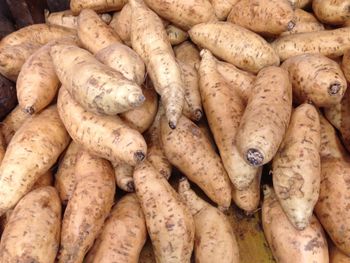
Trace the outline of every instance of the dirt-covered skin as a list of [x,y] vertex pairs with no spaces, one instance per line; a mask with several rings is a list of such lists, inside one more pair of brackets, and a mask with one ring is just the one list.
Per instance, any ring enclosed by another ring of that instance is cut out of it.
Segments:
[[257,77],[252,90],[252,96],[249,98],[247,106],[242,118],[236,137],[236,141],[238,149],[242,157],[252,166],[261,166],[269,162],[275,155],[281,143],[289,123],[292,107],[292,86],[289,79],[288,72],[281,68],[272,66],[267,67],[260,71]]
[[232,9],[227,19],[227,21],[241,26],[260,34],[269,36],[270,35],[278,35],[285,31],[292,30],[295,25],[295,17],[293,8],[287,0],[240,0]]
[[236,134],[245,109],[245,104],[238,94],[238,88],[234,86],[229,85],[218,71],[216,60],[208,50],[202,50],[201,53],[202,58],[199,69],[200,82],[199,83],[202,100],[208,122],[221,156],[222,162],[231,181],[236,188],[241,190],[249,186],[257,175],[260,169],[256,167],[253,167],[246,163],[237,150],[236,141]]
[[337,247],[344,253],[350,256],[350,192],[349,193],[350,185],[350,164],[342,159],[328,158],[323,158],[321,164],[321,186],[319,199],[315,207],[315,212],[323,227]]
[[95,239],[98,235],[103,226],[105,220],[109,214],[114,201],[115,187],[116,189],[113,168],[109,162],[101,158],[90,155],[88,152],[82,150],[78,155],[75,171],[76,175],[76,185],[73,193],[65,211],[62,224],[61,243],[58,259],[58,263],[75,263],[82,262],[85,255],[92,246]]
[[132,12],[131,25],[131,41],[133,49],[139,54],[145,63],[149,75],[157,92],[160,96],[165,109],[169,125],[173,129],[175,129],[177,122],[181,115],[184,104],[184,86],[181,69],[176,61],[175,56],[163,25],[161,19],[140,0],[129,0]]
[[342,69],[346,79],[347,79],[348,82],[350,82],[350,46],[349,49],[347,49],[344,53],[342,63]]
[[96,12],[90,9],[85,9],[80,12],[78,19],[77,33],[80,40],[84,48],[88,50],[94,54],[100,50],[105,48],[114,43],[121,42],[121,40],[117,33],[100,18]]
[[135,194],[129,194],[125,196],[115,205],[107,219],[100,234],[89,253],[83,262],[90,263],[105,263],[114,262],[137,263],[139,262],[139,255],[146,241],[147,235],[147,231],[144,216],[139,202]]
[[203,263],[221,262],[234,263],[239,263],[239,251],[237,241],[231,225],[228,219],[221,211],[203,200],[191,189],[188,181],[183,177],[179,183],[178,192],[184,202],[189,208],[193,216],[195,225],[195,243],[194,247],[195,261]]
[[134,176],[134,180],[137,196],[140,202],[146,221],[147,228],[152,242],[157,262],[168,263],[185,263],[190,262],[191,255],[193,250],[195,229],[194,221],[190,211],[182,201],[180,197],[164,177],[154,169],[151,164],[146,161],[135,167]]
[[207,195],[210,199],[216,203],[223,209],[229,208],[231,201],[231,183],[219,156],[212,147],[208,139],[199,128],[198,126],[184,116],[182,116],[179,121],[178,126],[175,130],[171,130],[167,125],[166,119],[163,117],[161,120],[161,139],[166,158],[192,181],[200,187]]
[[316,32],[310,32],[306,33],[294,34],[287,36],[283,36],[277,39],[271,44],[275,51],[279,55],[281,62],[291,57],[307,53],[320,53],[328,57],[332,58],[341,57],[344,53],[344,51],[350,47],[350,27],[338,28],[340,29],[327,30]]
[[76,181],[75,168],[77,156],[80,150],[80,146],[73,141],[72,141],[68,147],[63,157],[60,161],[58,167],[57,173],[55,175],[55,187],[59,194],[62,204],[66,205],[68,201],[71,197],[73,193],[75,187]]
[[130,128],[117,116],[112,116],[96,115],[85,110],[76,102],[72,98],[64,87],[61,87],[57,102],[59,114],[68,132],[72,138],[78,145],[82,146],[92,153],[103,158],[113,161],[121,160],[131,165],[135,165],[146,157],[147,151],[147,146],[145,140],[139,132]]
[[128,1],[126,0],[71,0],[70,3],[70,8],[74,15],[78,15],[83,9],[91,9],[97,12],[97,13],[101,13],[120,10]]
[[126,192],[134,192],[135,190],[134,182],[133,177],[134,167],[125,163],[121,162],[113,162],[112,165],[113,165],[116,183],[119,188]]
[[54,263],[59,246],[61,225],[61,204],[57,192],[53,187],[47,186],[35,190],[27,194],[17,205],[11,214],[1,238],[0,251],[0,261],[3,263],[26,262],[45,263]]
[[341,25],[345,23],[349,18],[350,20],[350,2],[347,0],[313,0],[312,5],[313,12],[314,12],[319,21],[326,24],[337,25]]
[[79,104],[91,112],[112,115],[126,111],[141,105],[144,102],[145,98],[139,85],[127,79],[120,73],[101,63],[89,52],[76,46],[70,45],[56,45],[51,48],[50,53],[54,64],[56,73],[62,84]]
[[265,236],[273,253],[274,257],[277,262],[292,263],[298,262],[303,263],[309,263],[313,262],[322,263],[328,263],[329,261],[327,242],[323,229],[316,217],[312,216],[309,226],[303,230],[298,230],[294,228],[283,211],[273,190],[269,186],[264,186],[264,201],[262,207],[262,222]]
[[239,2],[239,0],[210,0],[211,3],[213,7],[216,17],[220,20],[226,20],[227,17],[235,4]]
[[246,71],[256,73],[263,68],[268,66],[275,65],[275,66],[279,65],[279,59],[277,54],[271,46],[260,36],[238,25],[227,22],[210,22],[196,25],[197,26],[192,27],[189,33],[191,40],[200,47],[208,49],[216,56]]
[[320,160],[320,124],[319,115],[315,107],[310,104],[302,104],[293,111],[288,129],[277,153],[273,160],[273,184],[275,192],[283,210],[294,227],[299,230],[307,228],[312,217],[314,207],[319,197],[321,165]]
[[14,136],[8,146],[3,160],[0,167],[0,215],[4,214],[7,210],[15,206],[18,201],[29,191],[41,175],[48,171],[57,160],[59,156],[69,143],[70,139],[68,134],[57,112],[56,106],[51,106],[26,122],[21,127]]
[[303,103],[307,101],[312,101],[317,107],[328,107],[334,105],[339,104],[347,88],[347,83],[343,73],[338,63],[320,54],[303,54],[288,59],[280,66],[288,71],[293,85],[293,100],[297,103]]
[[174,47],[174,52],[177,59],[179,61],[190,65],[194,68],[196,68],[196,63],[198,66],[200,62],[200,58],[199,51],[195,45],[190,41],[186,41],[182,43],[181,44]]
[[329,249],[330,251],[330,256],[329,254],[330,259],[330,263],[350,263],[350,256],[348,256],[341,252],[337,247],[332,244],[331,244]]

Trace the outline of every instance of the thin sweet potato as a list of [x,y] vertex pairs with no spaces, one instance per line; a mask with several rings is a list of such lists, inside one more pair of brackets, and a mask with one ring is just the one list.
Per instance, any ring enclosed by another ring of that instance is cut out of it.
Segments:
[[119,188],[126,192],[134,192],[135,190],[134,182],[133,177],[134,167],[122,162],[114,162],[112,163],[113,165],[116,183]]

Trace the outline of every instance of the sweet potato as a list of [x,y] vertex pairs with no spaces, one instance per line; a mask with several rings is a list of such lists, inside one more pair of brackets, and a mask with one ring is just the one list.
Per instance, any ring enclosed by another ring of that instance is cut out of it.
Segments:
[[219,262],[225,262],[232,263],[239,262],[239,252],[237,242],[231,225],[225,215],[219,210],[197,196],[195,192],[191,190],[189,182],[183,177],[179,184],[178,190],[179,194],[190,210],[193,216],[195,225],[195,245],[194,247],[195,261],[204,263]]
[[[246,163],[237,150],[236,141],[236,134],[240,124],[245,108],[244,102],[240,97],[235,86],[231,87],[224,79],[217,70],[216,66],[216,62],[209,50],[202,50],[201,53],[202,58],[199,69],[200,82],[199,83],[203,105],[210,128],[214,136],[215,141],[220,153],[223,165],[231,181],[236,188],[240,190],[248,187],[259,172],[259,168],[253,167]],[[226,105],[222,107],[217,107],[217,105]]]
[[7,210],[15,206],[18,201],[27,193],[42,174],[51,168],[51,167],[68,144],[70,139],[63,124],[60,119],[55,106],[52,106],[26,122],[21,127],[17,132],[9,144],[5,155],[0,167],[0,215],[4,214]]
[[113,165],[116,183],[119,188],[126,192],[134,192],[135,190],[134,182],[133,177],[134,167],[122,162],[114,162],[112,163]]
[[57,192],[53,187],[47,186],[35,190],[29,193],[20,201],[11,214],[1,239],[0,250],[0,259],[2,263],[23,262],[54,263],[59,246],[61,223],[61,204]]
[[289,123],[292,106],[292,86],[289,80],[288,72],[281,68],[275,67],[267,67],[260,71],[258,75],[252,90],[252,95],[249,99],[236,136],[236,141],[238,149],[242,157],[252,166],[260,166],[269,162],[276,153],[283,138]]
[[120,10],[127,2],[126,0],[75,0],[71,0],[70,3],[70,8],[74,15],[76,15],[80,13],[83,9],[91,9],[99,13],[101,13]]
[[326,237],[320,224],[315,216],[312,216],[309,226],[302,230],[295,229],[288,219],[278,201],[275,194],[271,188],[265,186],[264,193],[264,200],[262,208],[262,220],[264,232],[275,259],[278,262],[292,263],[293,262],[307,263],[312,262],[324,263],[329,262],[328,250]]
[[310,104],[302,104],[293,111],[288,129],[277,153],[273,160],[273,184],[276,195],[283,210],[294,227],[299,230],[307,229],[312,217],[314,207],[318,199],[320,186],[320,172],[321,167],[320,158],[320,126],[319,115],[315,107]]
[[330,259],[329,263],[350,263],[350,257],[341,252],[337,247],[332,244],[329,249],[330,251],[330,256],[329,254]]
[[317,107],[328,107],[334,105],[339,104],[346,90],[347,86],[346,80],[338,63],[320,54],[303,54],[288,59],[283,63],[281,67],[287,70],[289,73],[293,88],[293,98],[294,102],[301,103],[308,101],[312,101]]
[[242,26],[257,33],[269,36],[278,35],[287,30],[292,30],[295,25],[294,16],[294,11],[288,0],[239,0],[232,9],[226,21]]
[[137,84],[124,78],[122,74],[101,63],[87,51],[72,45],[62,45],[53,46],[50,53],[53,61],[58,78],[74,99],[82,106],[91,112],[112,115],[123,112],[141,105],[145,99],[141,89]]
[[171,45],[177,45],[185,41],[188,37],[188,35],[186,31],[184,31],[181,29],[172,24],[170,24],[165,28],[169,41]]
[[0,74],[0,120],[2,119],[16,106],[17,102],[16,92],[16,88],[15,84]]
[[182,116],[179,121],[179,125],[175,130],[171,130],[166,124],[166,120],[163,116],[161,120],[161,139],[166,158],[193,182],[199,186],[207,195],[210,199],[219,205],[221,209],[226,209],[230,206],[231,200],[231,187],[229,178],[219,157],[211,146],[209,141],[195,124],[184,116]]
[[347,19],[350,19],[350,2],[347,0],[313,0],[312,5],[313,12],[314,12],[318,19],[319,20],[323,23],[334,25],[341,25],[345,23]]
[[344,52],[342,63],[342,69],[346,79],[347,79],[348,82],[350,82],[350,48],[348,49]]
[[291,57],[307,53],[320,53],[328,57],[333,58],[339,57],[343,55],[345,50],[350,47],[350,27],[331,30],[326,30],[317,32],[313,32],[294,34],[288,36],[284,36],[277,39],[271,44],[280,58],[281,62]]
[[302,8],[307,7],[310,3],[311,5],[312,0],[288,0],[292,5],[295,8]]
[[61,243],[58,262],[63,263],[82,262],[85,255],[92,246],[95,239],[98,235],[103,226],[103,224],[109,213],[113,204],[115,192],[115,183],[113,169],[109,162],[103,159],[91,155],[85,151],[82,151],[78,154],[75,172],[76,174],[76,186],[72,196],[69,201],[63,217],[61,237]]
[[84,262],[88,263],[97,262],[119,262],[138,263],[140,253],[146,241],[147,235],[145,220],[140,204],[135,194],[128,194],[121,199],[114,207],[111,212],[103,227],[101,234],[100,234],[86,258]]
[[75,186],[76,182],[75,167],[77,158],[77,154],[80,152],[80,148],[73,140],[68,147],[63,157],[60,161],[58,167],[57,173],[55,175],[55,187],[59,194],[61,201],[63,205],[67,205],[67,204],[73,193]]
[[180,197],[163,176],[155,170],[149,162],[146,161],[137,165],[134,172],[134,180],[137,196],[140,202],[145,218],[147,227],[153,246],[157,262],[170,263],[189,262],[192,254],[194,239],[195,227],[193,218],[189,210],[181,200]]
[[200,57],[199,52],[195,45],[191,42],[189,41],[185,41],[179,45],[174,47],[174,50],[176,57],[180,62],[185,63],[190,65],[194,68],[196,68],[196,64],[199,65],[200,61]]
[[323,158],[321,164],[321,186],[319,199],[315,207],[315,212],[325,230],[336,246],[344,253],[350,257],[350,212],[348,208],[350,205],[349,201],[350,199],[349,195],[350,169],[350,164],[342,159],[328,158]]
[[133,49],[142,57],[146,65],[148,74],[149,74],[157,93],[161,95],[162,102],[164,106],[169,125],[173,129],[175,129],[177,122],[181,115],[184,103],[184,85],[180,68],[175,59],[175,57],[164,28],[160,18],[143,3],[142,0],[130,0],[129,2],[132,11],[131,34],[131,41]]
[[117,116],[110,116],[96,115],[85,110],[76,102],[71,97],[64,87],[61,87],[58,98],[58,108],[59,114],[67,130],[72,138],[78,145],[82,146],[92,153],[113,162],[120,160],[125,162],[131,165],[135,165],[146,157],[147,151],[147,147],[142,135],[138,132],[130,128]]
[[130,4],[126,3],[119,13],[118,12],[114,13],[112,20],[109,25],[110,25],[119,36],[126,45],[131,46],[131,9]]
[[261,69],[267,66],[274,65],[279,65],[279,59],[277,54],[273,49],[262,37],[238,25],[227,22],[211,22],[209,23],[204,23],[194,26],[189,32],[191,40],[200,47],[208,49],[215,55],[224,60],[246,71],[256,73]]
[[142,60],[138,54],[130,48],[120,43],[115,43],[103,49],[96,53],[95,57],[101,62],[106,65],[121,73],[124,77],[140,85],[144,82],[145,78],[145,66]]
[[156,261],[153,249],[152,244],[149,239],[148,241],[147,239],[146,243],[142,249],[139,259],[139,263],[156,263]]
[[213,7],[216,17],[220,20],[226,20],[227,17],[235,4],[239,2],[239,0],[210,0],[211,3]]
[[121,40],[117,33],[110,27],[100,18],[96,12],[90,9],[85,9],[80,12],[77,23],[78,21],[77,33],[79,38],[82,43],[83,47],[88,50],[94,54],[100,50],[110,45],[121,41]]
[[0,165],[4,157],[6,150],[6,144],[1,128],[0,131]]

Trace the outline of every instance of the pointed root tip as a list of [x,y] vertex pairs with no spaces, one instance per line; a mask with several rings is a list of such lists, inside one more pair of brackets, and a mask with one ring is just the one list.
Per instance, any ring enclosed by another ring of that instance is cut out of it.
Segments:
[[138,106],[142,105],[146,99],[144,95],[142,94],[130,94],[128,98],[129,101],[132,105],[133,106],[137,107]]
[[203,114],[202,110],[200,109],[196,109],[194,112],[194,116],[193,116],[196,122],[197,121],[198,121],[202,118]]
[[329,86],[328,91],[329,94],[332,95],[337,95],[341,89],[341,84],[337,82],[333,83]]
[[34,107],[30,106],[28,107],[26,107],[25,110],[26,113],[32,115],[36,112],[35,111]]
[[248,150],[246,154],[246,158],[248,162],[251,166],[259,166],[263,165],[264,157],[262,153],[259,150],[252,148]]
[[136,153],[135,151],[134,157],[137,163],[142,162],[145,158],[146,157],[145,153],[141,151],[137,151]]
[[176,123],[173,121],[169,121],[169,123],[168,124],[171,129],[175,129],[176,127]]

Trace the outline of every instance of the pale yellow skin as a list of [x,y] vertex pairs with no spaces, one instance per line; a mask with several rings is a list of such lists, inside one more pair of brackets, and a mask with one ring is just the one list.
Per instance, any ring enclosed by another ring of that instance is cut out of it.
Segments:
[[143,96],[141,88],[135,83],[127,79],[120,73],[101,63],[87,51],[78,47],[71,45],[55,45],[50,52],[55,67],[56,73],[59,79],[74,99],[82,106],[91,112],[112,115],[126,111],[141,105],[144,101],[145,97]]
[[185,41],[188,37],[188,36],[187,32],[179,28],[172,24],[170,24],[165,28],[171,45],[176,45],[180,44]]
[[195,45],[190,41],[186,41],[173,48],[175,53],[176,59],[181,62],[187,64],[191,65],[195,69],[197,64],[198,66],[200,62],[200,58],[199,51]]
[[78,155],[75,170],[77,182],[75,189],[65,211],[62,224],[61,243],[58,260],[59,263],[73,263],[83,262],[84,256],[92,246],[95,239],[98,235],[103,226],[105,220],[109,214],[114,201],[115,187],[116,189],[113,168],[109,162],[101,158],[93,156],[85,151],[81,151]]
[[168,126],[164,117],[161,120],[161,138],[163,149],[168,160],[175,166],[193,182],[199,186],[206,194],[210,199],[219,205],[221,209],[225,209],[229,208],[231,201],[231,185],[230,180],[226,172],[219,156],[212,147],[209,141],[197,125],[182,115],[179,121],[179,125],[175,130],[171,130]]
[[350,48],[348,49],[344,52],[342,63],[342,69],[346,79],[347,79],[348,82],[350,82]]
[[239,257],[239,248],[231,225],[228,219],[220,210],[212,206],[197,196],[195,192],[191,189],[188,180],[184,178],[179,182],[178,192],[184,202],[189,208],[193,216],[195,224],[195,247],[194,245],[195,262],[199,263],[225,262],[226,263],[236,263],[240,262]]
[[321,187],[319,199],[315,207],[315,212],[325,230],[336,246],[344,253],[348,256],[350,256],[350,212],[348,208],[350,205],[349,181],[350,183],[350,164],[342,159],[328,158],[330,159],[322,158],[322,164]]
[[131,37],[130,39],[131,33],[131,9],[130,4],[126,3],[119,13],[114,13],[111,23],[109,24],[119,36],[126,45],[131,46]]
[[146,243],[142,249],[139,259],[139,263],[156,263],[156,259],[155,258],[153,249],[152,244],[149,239],[148,239]]
[[61,223],[61,204],[57,192],[53,187],[47,186],[35,190],[26,195],[18,204],[12,212],[1,239],[0,250],[0,260],[2,263],[25,262],[50,263],[54,263],[59,246]]
[[296,229],[301,230],[307,228],[312,217],[314,207],[319,197],[321,165],[320,160],[320,126],[319,115],[315,107],[310,104],[302,104],[293,111],[288,129],[281,145],[273,160],[273,184],[278,200],[291,223]]
[[51,106],[23,124],[17,132],[9,144],[3,160],[0,167],[0,215],[4,214],[7,210],[15,206],[18,201],[29,191],[42,174],[49,170],[69,143],[70,139],[68,134],[57,112],[56,106]]
[[110,45],[121,41],[121,40],[117,33],[100,18],[96,12],[90,9],[85,9],[80,12],[78,19],[77,33],[80,40],[84,48],[93,53],[94,54],[100,50]]
[[58,110],[61,118],[67,130],[74,141],[79,145],[85,148],[92,153],[103,158],[113,161],[118,161],[120,160],[131,165],[135,165],[146,157],[147,151],[147,146],[141,134],[135,130],[130,128],[117,116],[110,116],[96,115],[85,110],[76,102],[73,99],[69,94],[64,87],[61,87],[58,98]]
[[247,164],[237,151],[236,140],[236,134],[245,109],[244,101],[239,97],[236,86],[230,86],[217,70],[217,64],[215,59],[208,50],[202,50],[201,53],[202,58],[199,69],[200,82],[199,83],[203,105],[210,128],[214,136],[215,141],[220,153],[221,160],[231,181],[235,187],[240,190],[247,188],[252,182],[259,172],[259,168],[253,167]]
[[185,1],[177,0],[165,0],[167,1],[159,0],[145,0],[145,3],[160,16],[164,18],[180,28],[186,31],[195,25],[201,23],[216,20],[215,14],[213,8],[208,0],[189,0]]
[[134,192],[135,190],[133,177],[134,167],[122,162],[114,162],[113,165],[116,183],[119,188],[126,192]]
[[190,262],[194,241],[195,227],[191,212],[181,200],[180,197],[164,177],[154,169],[147,160],[135,167],[134,176],[134,180],[137,196],[143,210],[149,235],[151,239],[153,246],[157,263],[185,263]]
[[341,25],[345,23],[349,18],[350,20],[350,2],[347,0],[313,0],[312,5],[313,12],[314,12],[319,21],[326,24],[337,25]]
[[70,8],[74,15],[78,15],[83,9],[91,9],[97,12],[97,13],[101,13],[120,10],[127,2],[126,0],[71,0],[70,3]]
[[137,263],[139,262],[139,255],[146,241],[147,235],[147,231],[144,216],[139,202],[135,194],[128,194],[119,201],[114,207],[104,225],[101,233],[95,242],[92,248],[84,261],[86,263],[107,263],[114,262]]
[[306,33],[294,34],[287,36],[283,36],[271,43],[272,47],[273,47],[280,58],[281,62],[291,57],[307,53],[320,53],[328,57],[333,58],[339,57],[343,55],[345,50],[350,48],[350,27],[338,28],[340,29],[327,30],[316,32],[310,32]]
[[311,5],[312,0],[288,0],[292,5],[295,8],[303,8],[309,5],[310,3]]
[[269,36],[274,35],[278,35],[285,31],[290,30],[295,26],[294,18],[295,19],[293,8],[287,0],[242,0],[235,4],[236,5],[232,9],[226,21],[242,26],[252,31],[260,34]]
[[144,82],[145,78],[145,65],[141,58],[137,53],[127,46],[120,43],[114,43],[96,53],[95,56],[99,61],[108,66],[119,72],[126,78],[136,83],[141,86]]
[[238,25],[227,22],[210,22],[196,25],[197,26],[192,27],[189,33],[191,40],[200,47],[208,49],[216,56],[246,71],[256,73],[263,68],[272,65],[279,65],[279,59],[277,54],[274,50],[262,37]]
[[220,20],[226,20],[227,17],[235,4],[239,2],[239,0],[210,0],[211,3],[213,7],[216,17]]
[[337,247],[332,244],[331,246],[330,244],[330,263],[350,263],[350,256],[348,256],[341,252]]
[[131,41],[133,49],[141,56],[146,65],[148,73],[154,85],[155,89],[160,96],[166,111],[166,115],[170,126],[174,129],[181,115],[184,103],[184,85],[180,66],[176,61],[175,56],[163,25],[162,20],[141,1],[143,0],[130,0],[129,2],[132,11],[131,26]]
[[262,222],[265,236],[273,253],[276,262],[291,263],[299,262],[300,263],[309,263],[313,262],[322,263],[328,263],[329,261],[327,242],[323,229],[316,217],[312,216],[309,226],[303,230],[298,230],[294,228],[283,211],[272,189],[264,189],[264,201],[262,207]]
[[280,66],[285,69],[289,72],[289,73],[293,88],[293,98],[294,102],[301,103],[308,101],[312,101],[317,107],[328,107],[339,104],[347,88],[347,82],[338,63],[320,54],[303,54],[288,59]]
[[250,97],[236,136],[236,141],[238,149],[242,157],[252,166],[260,166],[269,162],[275,155],[281,143],[289,123],[292,107],[292,86],[289,80],[288,72],[281,68],[277,67],[267,67],[260,71],[257,77]]
[[57,173],[55,175],[55,187],[59,194],[62,204],[66,205],[73,193],[75,187],[76,181],[75,168],[77,156],[81,148],[73,140],[68,147],[63,157],[60,161],[58,167]]

